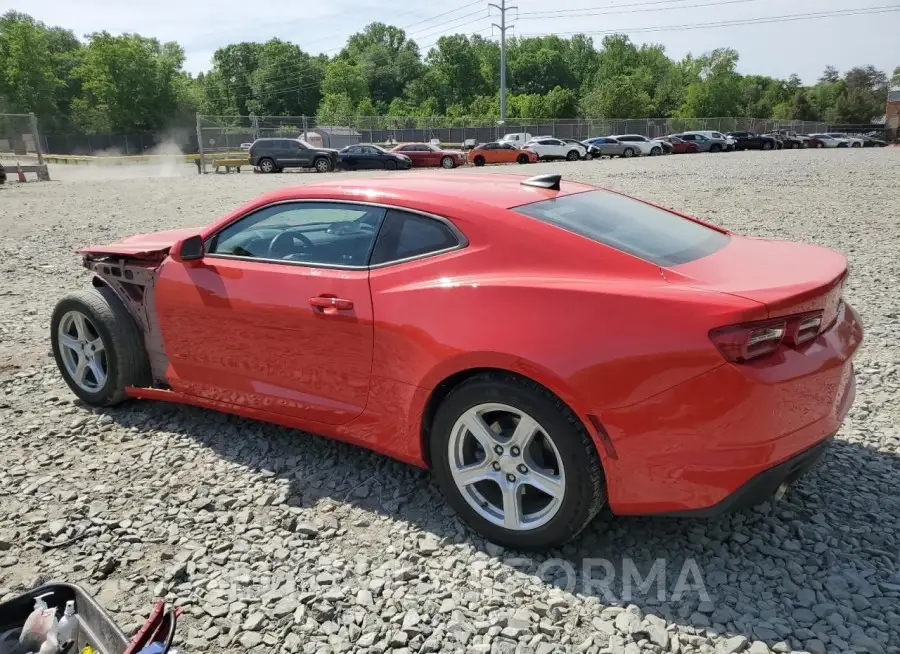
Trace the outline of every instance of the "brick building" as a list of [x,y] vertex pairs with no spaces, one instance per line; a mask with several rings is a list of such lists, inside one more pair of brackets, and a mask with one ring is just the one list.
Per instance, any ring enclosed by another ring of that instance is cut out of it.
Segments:
[[885,114],[886,128],[889,132],[888,137],[895,142],[900,138],[900,89],[889,91]]

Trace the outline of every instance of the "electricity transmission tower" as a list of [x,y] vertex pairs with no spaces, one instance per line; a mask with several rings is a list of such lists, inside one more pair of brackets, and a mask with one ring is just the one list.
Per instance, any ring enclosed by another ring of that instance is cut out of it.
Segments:
[[500,121],[504,122],[506,118],[506,30],[512,28],[512,25],[507,25],[506,18],[506,13],[511,10],[517,10],[519,7],[512,5],[507,5],[507,0],[500,0],[500,4],[492,3],[488,3],[489,7],[493,7],[499,10],[500,14],[500,24],[492,23],[492,26],[498,28],[500,32],[500,42],[501,46],[500,59]]

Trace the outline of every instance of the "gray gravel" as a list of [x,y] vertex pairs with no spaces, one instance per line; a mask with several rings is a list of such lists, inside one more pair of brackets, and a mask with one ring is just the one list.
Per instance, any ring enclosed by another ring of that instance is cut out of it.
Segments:
[[[55,370],[48,348],[48,318],[58,295],[85,282],[75,248],[140,232],[205,223],[266,189],[321,179],[314,174],[197,176],[185,168],[53,169],[54,183],[0,186],[0,597],[13,594],[51,577],[80,583],[90,590],[130,634],[159,596],[186,608],[178,636],[185,652],[575,652],[778,653],[900,652],[900,432],[900,347],[896,334],[900,320],[900,149],[742,153],[485,169],[482,174],[557,171],[674,207],[748,234],[796,239],[838,248],[851,259],[848,297],[864,318],[867,339],[858,357],[859,397],[824,464],[796,487],[782,503],[714,521],[599,518],[576,543],[528,561],[476,538],[446,507],[426,473],[325,439],[192,408],[135,402],[101,412],[75,403]],[[578,581],[569,593],[564,564],[542,565],[548,559],[563,559],[578,572],[598,556],[609,560],[616,576],[607,589]],[[655,588],[624,598],[623,575],[631,565],[644,577],[659,558],[668,578],[660,595]],[[694,589],[675,600],[671,594],[686,560],[695,561],[708,596]]]

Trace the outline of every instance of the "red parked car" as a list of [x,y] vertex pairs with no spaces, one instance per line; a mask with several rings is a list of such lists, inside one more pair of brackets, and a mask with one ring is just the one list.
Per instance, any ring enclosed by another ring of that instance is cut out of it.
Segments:
[[667,142],[672,146],[672,154],[696,153],[699,152],[699,145],[694,142],[686,141],[675,136],[667,136],[658,139]]
[[90,405],[111,405],[132,397],[186,403],[325,434],[432,470],[449,502],[472,527],[495,542],[519,548],[555,547],[576,535],[606,503],[615,514],[712,515],[762,502],[795,481],[822,455],[855,398],[853,357],[863,337],[858,315],[842,298],[848,263],[840,253],[802,243],[750,238],[621,194],[550,176],[424,175],[334,181],[287,188],[256,198],[208,226],[136,236],[82,250],[84,264],[94,275],[93,288],[62,297],[52,314],[51,339],[58,368],[74,393]]
[[465,154],[460,151],[450,150],[445,150],[431,144],[423,143],[409,143],[399,145],[393,148],[392,152],[403,154],[411,159],[414,167],[440,167],[448,169],[463,165],[466,161]]

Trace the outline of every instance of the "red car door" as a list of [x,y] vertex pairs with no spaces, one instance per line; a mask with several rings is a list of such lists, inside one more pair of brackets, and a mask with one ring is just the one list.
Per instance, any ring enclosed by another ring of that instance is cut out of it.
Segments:
[[160,270],[154,298],[168,364],[167,379],[174,390],[226,403],[332,425],[343,424],[362,413],[367,401],[372,362],[373,330],[367,260],[385,210],[367,205],[331,202],[288,202],[265,206],[237,220],[207,240],[207,252],[200,260],[177,262],[167,258]]
[[423,155],[427,166],[439,166],[442,153],[441,150],[431,145],[424,145],[420,146],[423,151]]
[[397,152],[409,157],[412,162],[413,166],[418,167],[426,166],[428,165],[426,157],[427,153],[419,149],[419,146],[415,144],[409,144],[396,149]]

